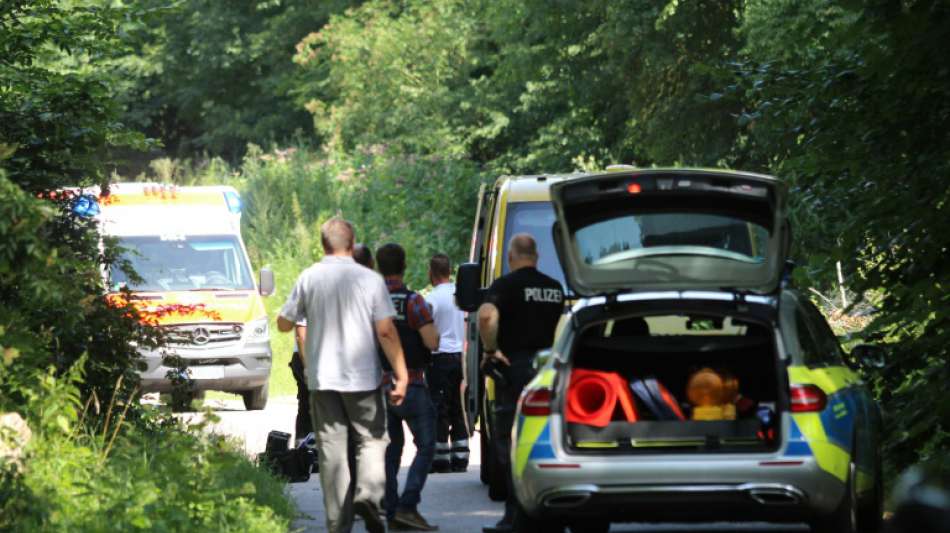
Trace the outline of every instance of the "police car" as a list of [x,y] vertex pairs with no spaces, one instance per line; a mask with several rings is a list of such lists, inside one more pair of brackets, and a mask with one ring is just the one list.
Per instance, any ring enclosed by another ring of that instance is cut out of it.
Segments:
[[820,532],[872,532],[880,526],[882,499],[879,409],[847,359],[877,353],[875,347],[861,346],[846,357],[829,326],[814,305],[784,283],[790,235],[786,214],[787,186],[772,177],[731,171],[651,169],[582,176],[554,183],[550,188],[556,214],[554,239],[569,286],[580,297],[551,351],[540,352],[535,362],[538,373],[521,397],[513,437],[512,468],[522,530],[607,531],[613,521],[805,521]]

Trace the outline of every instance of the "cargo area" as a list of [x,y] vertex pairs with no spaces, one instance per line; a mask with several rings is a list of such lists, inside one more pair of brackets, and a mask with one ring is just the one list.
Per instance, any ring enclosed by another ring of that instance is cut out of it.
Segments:
[[778,361],[772,329],[763,324],[726,317],[666,315],[662,316],[628,317],[591,326],[584,330],[572,351],[571,375],[566,384],[563,407],[567,426],[567,444],[572,451],[604,454],[616,453],[763,452],[775,449],[780,441],[778,419],[781,404]]

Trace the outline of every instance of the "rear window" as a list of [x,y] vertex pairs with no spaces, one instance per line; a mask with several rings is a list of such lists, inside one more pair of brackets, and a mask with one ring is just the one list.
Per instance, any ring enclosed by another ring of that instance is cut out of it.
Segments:
[[764,263],[769,233],[768,229],[755,223],[724,215],[682,212],[676,213],[665,212],[650,214],[627,215],[601,220],[585,226],[575,231],[575,245],[586,264],[595,266],[654,256],[681,255],[706,255],[750,263]]
[[508,274],[509,266],[507,260],[508,244],[512,236],[519,233],[527,233],[533,236],[537,245],[539,257],[538,270],[560,282],[566,290],[565,279],[553,242],[553,225],[555,221],[553,206],[550,202],[519,202],[508,204],[507,209],[503,257],[503,273]]
[[654,315],[642,317],[633,317],[611,320],[602,325],[601,333],[603,337],[640,336],[681,336],[690,335],[707,336],[711,335],[732,336],[758,336],[762,334],[764,326],[753,323],[729,316],[719,316],[715,317],[694,315],[678,315]]

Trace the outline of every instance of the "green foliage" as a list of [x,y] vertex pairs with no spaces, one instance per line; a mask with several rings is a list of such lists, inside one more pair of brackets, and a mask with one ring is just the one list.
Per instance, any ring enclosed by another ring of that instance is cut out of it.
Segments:
[[168,419],[146,423],[142,429],[126,429],[113,442],[110,435],[80,433],[69,436],[45,434],[30,444],[29,466],[13,486],[7,478],[7,498],[0,498],[0,529],[7,531],[66,531],[89,532],[122,531],[243,531],[286,532],[296,511],[285,496],[283,483],[249,461],[235,444],[219,436],[201,434],[201,428],[186,428]]
[[167,150],[174,155],[191,155],[205,151],[234,160],[239,159],[247,143],[285,142],[310,130],[310,121],[305,110],[295,104],[293,94],[297,89],[298,72],[291,60],[296,43],[309,32],[321,27],[331,13],[341,11],[352,3],[346,0],[315,2],[292,0],[262,2],[255,0],[230,0],[226,2],[195,0],[172,2],[165,0],[136,0],[128,2],[143,14],[122,24],[123,40],[131,49],[111,64],[125,110],[124,117],[137,128],[163,141]]
[[[432,157],[410,157],[386,153],[364,154],[353,157],[322,158],[311,152],[299,151],[289,157],[279,158],[252,150],[246,158],[236,184],[241,190],[247,205],[243,219],[243,233],[255,262],[288,261],[296,267],[305,267],[322,256],[318,227],[330,216],[340,214],[355,224],[357,241],[365,243],[373,249],[387,242],[397,242],[406,248],[408,256],[407,282],[418,289],[428,284],[427,271],[428,259],[436,252],[447,253],[453,261],[466,260],[477,187],[486,178],[474,164],[461,160]],[[298,268],[289,279],[278,279],[278,290],[289,288],[302,268]]]
[[101,71],[80,68],[88,59],[112,53],[116,45],[115,30],[122,13],[118,9],[90,6],[88,2],[26,1],[3,2],[0,8],[0,142],[14,148],[13,154],[2,163],[10,179],[29,192],[50,191],[65,185],[79,186],[102,182],[102,158],[107,148],[113,146],[142,146],[143,138],[124,128],[117,118],[117,107],[111,98],[106,76]]
[[158,332],[140,323],[135,309],[103,297],[102,270],[118,262],[113,242],[101,242],[94,223],[73,213],[73,186],[107,185],[102,166],[111,148],[141,144],[141,137],[123,128],[107,82],[111,79],[96,67],[117,48],[117,22],[132,11],[98,6],[90,1],[6,1],[0,8],[0,178],[0,390],[0,412],[14,411],[23,415],[33,435],[19,464],[0,463],[0,531],[39,531],[189,530],[193,529],[286,531],[292,512],[280,484],[220,439],[191,435],[201,430],[153,423],[137,402],[137,346],[155,347],[162,341]]
[[333,19],[324,28],[301,41],[295,61],[304,66],[309,77],[299,90],[313,116],[318,132],[333,145],[349,151],[358,146],[385,145],[405,153],[463,155],[468,131],[484,112],[473,106],[475,93],[470,74],[478,60],[470,46],[478,29],[465,1],[451,1],[368,2]]
[[735,104],[698,98],[723,76],[714,69],[736,53],[737,2],[670,3],[668,7],[641,0],[554,3],[537,1],[464,2],[441,0],[434,2],[371,2],[333,18],[327,26],[303,40],[296,58],[309,75],[300,90],[320,132],[344,149],[381,144],[412,154],[463,155],[506,172],[564,171],[590,158],[600,164],[619,161],[714,163],[729,154],[736,126],[730,115]]

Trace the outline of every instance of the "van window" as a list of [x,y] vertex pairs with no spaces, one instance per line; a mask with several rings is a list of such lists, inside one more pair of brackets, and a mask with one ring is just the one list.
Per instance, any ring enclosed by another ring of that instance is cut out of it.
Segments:
[[505,235],[503,254],[503,274],[510,272],[507,258],[508,244],[512,236],[519,233],[527,233],[533,236],[537,244],[539,259],[538,270],[560,282],[566,290],[564,275],[553,242],[553,225],[555,221],[553,206],[550,202],[518,202],[508,204],[507,209]]
[[119,239],[119,245],[124,249],[123,258],[128,260],[140,278],[140,282],[131,281],[121,269],[114,267],[111,272],[110,287],[114,292],[125,287],[137,291],[236,290],[255,289],[244,253],[236,236],[223,236],[127,237]]

